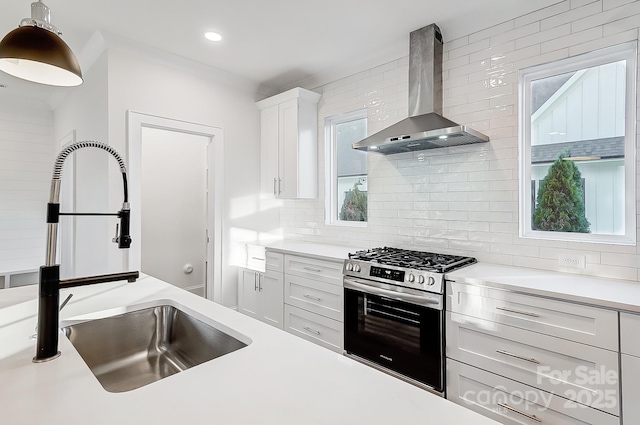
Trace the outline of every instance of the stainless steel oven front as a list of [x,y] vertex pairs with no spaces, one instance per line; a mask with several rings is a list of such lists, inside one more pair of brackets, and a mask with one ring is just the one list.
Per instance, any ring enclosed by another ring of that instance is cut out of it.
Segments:
[[444,394],[444,326],[443,295],[364,279],[360,279],[344,276],[345,344],[345,355],[382,370],[411,383],[441,395]]

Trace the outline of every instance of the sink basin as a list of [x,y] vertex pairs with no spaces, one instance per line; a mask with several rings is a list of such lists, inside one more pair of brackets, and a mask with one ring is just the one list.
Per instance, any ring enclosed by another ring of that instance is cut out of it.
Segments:
[[64,332],[103,387],[110,392],[124,392],[144,386],[203,363],[243,348],[246,344],[224,332],[195,318],[174,306],[162,305],[86,322],[71,325],[63,328]]

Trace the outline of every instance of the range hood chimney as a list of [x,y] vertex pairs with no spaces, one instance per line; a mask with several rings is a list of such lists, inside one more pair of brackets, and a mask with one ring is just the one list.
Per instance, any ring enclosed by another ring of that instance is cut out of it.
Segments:
[[440,30],[435,23],[410,33],[409,76],[409,117],[352,145],[354,149],[385,154],[391,154],[468,144],[488,142],[489,137],[464,125],[460,125],[442,116],[442,56],[443,42]]

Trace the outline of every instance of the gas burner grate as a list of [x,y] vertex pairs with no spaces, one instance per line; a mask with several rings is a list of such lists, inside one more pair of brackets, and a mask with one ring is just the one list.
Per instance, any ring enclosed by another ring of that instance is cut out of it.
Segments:
[[348,255],[350,259],[404,268],[407,268],[442,273],[476,262],[475,258],[460,256],[419,251],[416,251],[387,247],[359,251]]

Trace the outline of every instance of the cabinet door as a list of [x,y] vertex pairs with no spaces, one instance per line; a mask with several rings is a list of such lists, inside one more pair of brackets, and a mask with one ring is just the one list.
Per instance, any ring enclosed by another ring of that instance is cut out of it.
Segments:
[[282,273],[268,271],[259,275],[258,289],[259,293],[260,311],[260,320],[271,325],[281,329],[283,328],[283,316],[284,294],[283,290],[284,286],[284,281]]
[[619,418],[596,409],[583,407],[553,393],[542,391],[538,389],[471,366],[448,359],[447,364],[447,399],[506,425],[620,425]]
[[298,139],[299,135],[298,118],[298,100],[294,99],[289,101],[279,104],[279,134],[280,138],[279,151],[279,175],[281,180],[279,183],[279,198],[294,199],[298,197]]
[[279,173],[278,167],[279,159],[279,109],[278,104],[261,110],[261,188],[264,195],[277,196]]
[[252,270],[240,268],[238,270],[238,310],[244,314],[259,319],[260,317],[259,313],[260,309],[259,301],[258,280],[258,273]]
[[622,384],[622,425],[631,425],[640,424],[640,406],[638,402],[640,398],[640,388],[637,381],[640,376],[640,358],[624,354],[621,356]]

